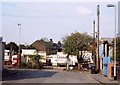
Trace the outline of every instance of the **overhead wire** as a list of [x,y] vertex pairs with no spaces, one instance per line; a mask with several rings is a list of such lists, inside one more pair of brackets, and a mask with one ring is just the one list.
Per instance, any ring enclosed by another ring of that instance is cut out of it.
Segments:
[[[24,7],[19,5],[9,4],[11,3],[7,4],[9,3],[4,3],[4,5],[10,6],[14,6],[18,7],[19,11],[21,9],[33,12],[37,12],[41,14],[48,15],[49,15],[49,17],[48,16],[44,17],[46,16],[42,17],[38,16],[28,16],[27,14],[26,18],[51,18],[50,16],[52,16],[52,18],[74,18],[79,18],[79,16],[66,16],[52,13],[44,11],[33,9],[32,9],[28,7]],[[21,17],[17,15],[18,16],[15,15],[12,15],[12,17],[14,16],[17,17]],[[25,16],[20,16],[23,17],[25,18]],[[21,13],[23,14],[22,11]]]

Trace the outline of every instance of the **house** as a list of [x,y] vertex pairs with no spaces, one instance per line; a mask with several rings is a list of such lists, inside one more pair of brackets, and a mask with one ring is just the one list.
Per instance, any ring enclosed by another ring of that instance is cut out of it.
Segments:
[[36,53],[37,53],[35,49],[22,49],[21,57],[21,61],[24,62],[29,62],[30,60],[30,56],[32,55],[36,55]]
[[[117,17],[118,21],[118,37],[120,37],[120,16],[118,16],[118,19]],[[118,8],[120,8],[120,0],[118,3]],[[120,9],[118,9],[118,15],[120,14]]]
[[112,65],[111,64],[113,57],[113,38],[103,38],[102,37],[101,42],[99,46],[100,51],[99,49],[100,53],[99,51],[100,61],[100,71],[102,75],[103,73],[103,75],[108,77],[110,73],[110,76],[112,74],[111,71],[112,68],[108,65]]
[[36,40],[36,41],[32,43],[32,45],[36,50],[41,51],[46,51],[47,55],[53,54],[57,54],[57,52],[61,52],[62,50],[62,46],[60,42],[60,41],[57,43],[53,43],[53,40],[51,38],[50,41],[46,41],[42,39],[40,40]]
[[35,49],[22,49],[21,60],[23,62],[29,62],[30,61],[30,57],[37,54],[41,56],[40,60],[42,63],[46,63],[46,51],[38,51]]
[[48,43],[43,40],[36,40],[36,41],[32,43],[32,45],[36,50],[41,51],[46,51],[47,48],[46,43]]
[[42,56],[41,62],[51,61],[50,60],[48,57],[49,56],[50,58],[51,54],[53,57],[53,55],[57,55],[57,52],[61,52],[62,50],[61,44],[60,41],[57,43],[53,43],[53,41],[51,38],[50,41],[46,41],[42,39],[40,40],[36,40],[36,41],[32,43],[32,45],[38,52],[38,54]]

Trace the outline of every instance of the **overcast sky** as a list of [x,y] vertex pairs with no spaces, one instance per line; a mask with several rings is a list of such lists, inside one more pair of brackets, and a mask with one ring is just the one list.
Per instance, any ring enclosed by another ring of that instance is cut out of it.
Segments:
[[[2,35],[4,39],[5,42],[8,42],[13,41],[17,43],[19,42],[19,32],[20,30],[18,24],[21,24],[21,43],[25,43],[30,44],[36,40],[39,39],[43,38],[47,38],[49,39],[51,38],[56,42],[60,40],[61,41],[64,36],[68,35],[73,32],[77,31],[82,33],[84,32],[88,32],[86,33],[90,34],[92,33],[93,25],[93,20],[96,20],[96,30],[97,28],[97,6],[99,3],[100,7],[100,37],[114,37],[114,8],[107,8],[107,6],[106,5],[110,3],[106,2],[15,2],[3,2],[2,5],[2,12],[0,12],[0,18],[2,15]],[[117,5],[117,3],[113,2],[113,4]]]

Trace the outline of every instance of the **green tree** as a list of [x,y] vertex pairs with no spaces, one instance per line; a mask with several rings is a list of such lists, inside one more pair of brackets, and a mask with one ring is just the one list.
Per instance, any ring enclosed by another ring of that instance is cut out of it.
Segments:
[[93,40],[91,36],[86,34],[87,33],[83,33],[75,32],[76,33],[71,33],[70,36],[65,37],[63,40],[63,51],[68,54],[69,53],[71,55],[80,55],[78,54],[79,52],[77,51],[88,50],[89,50],[88,44],[92,42],[92,40]]
[[[77,55],[78,63],[78,69],[80,67],[80,63],[81,64],[83,59],[82,58],[82,51],[85,50],[83,51],[88,50],[89,50],[89,43],[91,43],[93,39],[92,38],[91,36],[86,33],[83,33],[75,32],[73,33],[72,33],[68,36],[64,38],[63,39],[63,51],[69,55]],[[80,55],[79,56],[79,51],[81,51]],[[69,56],[67,56],[67,59],[69,59]]]
[[20,45],[21,49],[36,49],[31,45],[26,45],[22,44]]
[[14,42],[11,42],[7,44],[6,43],[5,48],[6,50],[10,50],[12,52],[13,50],[15,54],[17,54],[19,49],[18,45]]
[[46,49],[47,55],[56,54],[57,54],[57,50],[55,45],[57,44],[53,43],[53,40],[51,38],[50,41],[46,42]]

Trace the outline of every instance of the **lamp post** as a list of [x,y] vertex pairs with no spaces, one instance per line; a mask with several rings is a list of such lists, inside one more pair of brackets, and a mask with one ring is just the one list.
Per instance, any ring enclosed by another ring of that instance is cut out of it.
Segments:
[[115,9],[115,28],[114,41],[114,80],[116,80],[116,6],[112,4],[108,4],[107,7],[114,7]]
[[21,47],[20,47],[21,35],[21,24],[18,24],[19,28],[19,47],[18,60],[18,67],[20,64],[21,59],[20,61],[21,58],[19,57],[21,57],[20,52]]

